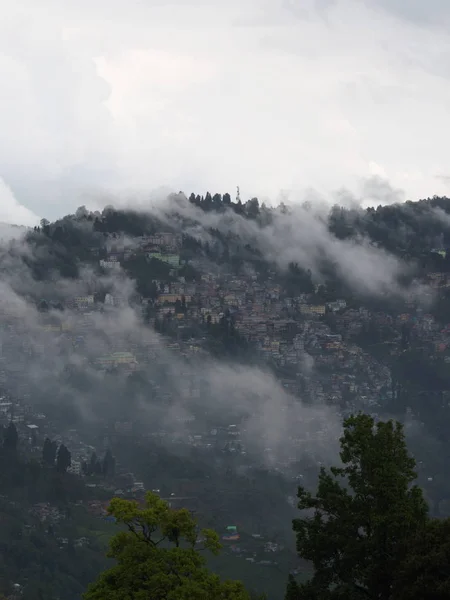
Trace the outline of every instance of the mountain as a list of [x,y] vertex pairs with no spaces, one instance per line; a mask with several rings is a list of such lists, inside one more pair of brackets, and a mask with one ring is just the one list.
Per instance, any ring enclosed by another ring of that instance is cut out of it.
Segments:
[[[329,463],[337,450],[342,418],[358,410],[402,419],[419,466],[419,478],[434,516],[450,516],[450,489],[444,474],[450,451],[446,425],[450,395],[450,198],[437,198],[367,209],[314,205],[267,207],[255,198],[246,202],[219,194],[187,197],[180,193],[142,210],[105,208],[100,214],[81,207],[73,215],[29,229],[3,243],[0,254],[0,415],[5,431],[12,420],[18,432],[18,461],[3,456],[3,513],[15,523],[3,535],[18,548],[0,563],[0,591],[17,582],[26,598],[32,598],[40,574],[46,582],[41,593],[46,598],[76,598],[103,565],[102,550],[115,525],[103,519],[105,503],[114,495],[140,499],[144,489],[157,490],[175,506],[183,504],[198,514],[202,525],[214,527],[224,538],[225,552],[212,565],[221,574],[242,579],[248,588],[266,592],[271,600],[283,597],[288,571],[308,574],[311,568],[296,556],[291,520],[295,515],[296,484],[314,485],[319,463]],[[66,473],[43,461],[45,438],[69,450],[71,466]],[[60,545],[68,555],[51,570],[51,558]],[[57,573],[58,589],[51,590],[50,580]],[[44,518],[46,511],[51,515],[51,533]],[[239,531],[230,537],[229,526]]]

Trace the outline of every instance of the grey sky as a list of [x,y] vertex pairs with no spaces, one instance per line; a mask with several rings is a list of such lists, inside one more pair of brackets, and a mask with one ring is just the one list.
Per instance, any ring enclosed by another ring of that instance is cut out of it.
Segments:
[[449,193],[446,143],[443,133],[450,127],[450,35],[444,24],[450,23],[450,5],[442,0],[301,0],[191,0],[108,0],[40,0],[0,1],[2,20],[0,24],[0,179],[0,220],[32,224],[33,216],[53,218],[88,202],[99,193],[168,186],[176,190],[233,192],[239,184],[244,197],[258,195],[276,201],[282,191],[313,188],[326,195],[344,187],[358,194],[374,194],[373,181],[384,182],[402,199]]
[[432,25],[444,26],[450,22],[450,4],[445,0],[364,0],[367,4],[379,7],[403,19],[416,23],[421,26]]

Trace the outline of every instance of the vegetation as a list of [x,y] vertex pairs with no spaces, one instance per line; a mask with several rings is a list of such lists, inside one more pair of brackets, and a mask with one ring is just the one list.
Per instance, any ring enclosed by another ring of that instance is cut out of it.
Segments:
[[240,582],[232,581],[221,581],[219,577],[207,570],[204,558],[197,547],[198,542],[202,543],[203,548],[217,554],[220,548],[219,539],[216,533],[211,530],[198,531],[195,522],[187,509],[171,510],[166,502],[150,491],[146,496],[145,506],[140,508],[138,502],[119,499],[112,499],[108,512],[116,518],[117,522],[125,525],[128,531],[123,531],[114,536],[110,543],[108,556],[117,560],[117,564],[102,574],[96,583],[91,586],[84,596],[85,600],[126,600],[130,598],[160,600],[249,600],[249,596]]
[[[47,438],[43,443],[42,460],[38,460],[39,448],[24,448],[19,439],[15,425],[11,422],[0,435],[0,534],[0,597],[3,592],[7,598],[16,598],[15,582],[20,582],[20,596],[22,600],[53,600],[59,597],[65,600],[78,600],[88,585],[108,564],[108,560],[103,556],[104,544],[97,540],[104,526],[101,520],[89,515],[83,506],[76,507],[76,503],[85,504],[93,499],[92,490],[86,487],[81,479],[67,472],[66,467],[70,453],[65,446],[56,444]],[[107,529],[112,530],[109,523]],[[57,454],[60,462],[58,466]]]
[[[342,466],[320,471],[317,491],[314,495],[303,487],[298,488],[299,509],[306,512],[293,522],[299,556],[311,562],[314,568],[313,577],[300,584],[293,575],[289,575],[285,600],[437,600],[447,600],[450,596],[450,520],[431,519],[421,489],[415,484],[415,462],[408,452],[401,423],[392,421],[376,422],[367,414],[358,414],[345,420],[340,455]],[[198,531],[195,521],[186,509],[173,510],[155,494],[147,493],[143,508],[136,502],[114,498],[108,510],[127,529],[112,537],[108,556],[117,560],[116,565],[104,572],[85,594],[85,600],[143,598],[178,600],[248,600],[250,596],[239,582],[221,580],[207,569],[197,544],[217,555],[220,547],[218,536],[211,530]]]
[[286,600],[376,599],[381,600],[424,598],[450,598],[450,524],[448,520],[438,520],[428,518],[428,510],[420,488],[412,484],[416,476],[414,459],[409,455],[400,423],[391,421],[375,423],[373,418],[363,413],[345,420],[340,455],[343,466],[320,471],[317,493],[313,495],[301,486],[298,491],[299,509],[308,513],[293,522],[299,555],[314,564],[314,575],[307,583],[299,584],[290,576],[286,593]]
[[394,582],[393,597],[397,600],[447,600],[450,596],[450,577],[449,573],[450,559],[450,519],[430,519],[409,540],[409,546],[407,556],[401,565]]
[[[307,485],[299,490],[299,508],[305,512],[294,524],[299,556],[314,565],[314,576],[306,583],[300,582],[290,574],[286,598],[399,600],[450,597],[448,573],[450,562],[450,520],[430,518],[422,492],[415,485],[414,461],[407,452],[402,429],[396,422],[376,423],[366,414],[346,420],[341,455],[343,466],[320,473],[317,493],[312,496]],[[258,240],[209,228],[204,242],[184,232],[179,253],[183,263],[178,272],[187,282],[200,280],[200,271],[193,259],[203,259],[216,270],[225,268],[239,274],[249,267],[259,282],[280,282],[284,298],[310,293],[312,303],[324,303],[343,297],[351,308],[369,307],[373,313],[354,341],[390,368],[393,390],[383,390],[383,410],[401,419],[409,408],[424,426],[425,436],[439,442],[427,458],[427,473],[439,473],[425,489],[433,492],[429,513],[435,516],[450,497],[450,484],[445,474],[450,456],[448,440],[448,392],[450,385],[448,362],[415,335],[412,320],[402,327],[401,339],[394,319],[411,308],[376,298],[358,298],[326,260],[320,266],[323,284],[315,286],[313,273],[294,261],[282,272],[258,247]],[[79,521],[72,516],[63,526],[70,542],[63,548],[53,533],[29,515],[36,502],[49,502],[66,512],[73,510],[74,503],[89,498],[85,485],[68,471],[71,463],[70,449],[46,439],[41,461],[20,455],[17,430],[11,422],[4,431],[0,451],[1,532],[0,589],[5,592],[16,577],[28,582],[23,595],[24,599],[76,598],[108,563],[100,557],[100,547],[73,548],[73,540],[84,533]],[[89,590],[85,598],[148,598],[151,581],[161,598],[248,598],[240,583],[222,582],[207,569],[186,513],[179,531],[156,545],[154,535],[163,531],[177,512],[164,512],[161,502],[152,497],[144,508],[114,500],[110,512],[122,525],[135,527],[117,535],[109,553],[116,562]],[[179,215],[176,202],[168,206],[173,213],[162,224],[156,217],[108,208],[97,214],[83,210],[52,223],[45,221],[28,234],[29,252],[23,253],[13,242],[7,252],[20,257],[37,284],[28,291],[42,314],[65,310],[56,285],[49,300],[41,299],[42,281],[77,278],[85,267],[97,275],[104,275],[98,259],[106,258],[105,243],[114,244],[116,238],[149,235],[161,230],[194,231],[196,224]],[[209,462],[192,449],[189,455],[171,455],[160,447],[137,445],[119,449],[134,460],[120,462],[136,466],[136,473],[151,473],[157,487],[169,494],[176,478],[198,483],[201,518],[222,522],[237,514],[248,523],[266,519],[274,530],[289,522],[282,505],[293,483],[254,468],[248,480],[240,477],[237,458],[222,451]],[[411,267],[411,276],[450,272],[449,231],[450,199],[432,198],[418,202],[365,210],[334,207],[324,219],[330,235],[340,240],[360,237],[392,253]],[[179,318],[189,311],[184,298],[178,300],[173,312],[157,318],[153,302],[162,290],[154,283],[174,281],[170,265],[141,253],[128,254],[121,263],[124,273],[135,282],[136,292],[148,300],[143,320],[165,336],[202,338],[204,348],[215,356],[247,363],[256,359],[252,344],[238,334],[233,313],[225,311],[216,323],[207,316],[202,324],[178,329]],[[259,233],[288,208],[269,209],[255,200],[233,202],[229,194],[207,194],[203,197],[191,195],[189,201],[195,211],[243,218]],[[81,466],[90,483],[115,474],[115,460],[109,450],[103,459],[94,454]],[[151,384],[144,376],[132,375],[127,384],[127,411],[136,396],[152,397]],[[442,326],[450,322],[450,291],[439,289],[437,301],[428,309]],[[46,393],[52,421],[69,421],[69,403]],[[74,368],[67,372],[67,382],[83,393],[82,374]],[[102,305],[108,286],[100,276],[95,288],[95,302]],[[0,268],[2,272],[17,263],[1,255]],[[164,378],[164,366],[158,365],[155,386]],[[216,550],[216,536],[207,537],[208,549]],[[333,313],[323,316],[333,332]],[[382,326],[376,317],[383,309],[385,318]],[[249,578],[258,580],[256,564]],[[157,529],[147,536],[149,524]],[[176,571],[167,572],[171,560]],[[290,569],[282,564],[284,577]]]

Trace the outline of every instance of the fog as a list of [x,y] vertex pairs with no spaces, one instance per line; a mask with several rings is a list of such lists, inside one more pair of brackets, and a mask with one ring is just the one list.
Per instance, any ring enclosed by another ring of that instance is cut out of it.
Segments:
[[[291,204],[280,210],[261,210],[260,220],[250,220],[231,211],[223,213],[213,211],[206,212],[190,203],[183,194],[172,195],[169,203],[165,200],[153,201],[153,209],[159,217],[174,226],[178,214],[189,221],[178,224],[185,234],[189,234],[203,242],[211,241],[210,229],[215,229],[226,235],[230,233],[239,236],[241,242],[257,248],[265,259],[275,264],[284,271],[290,263],[296,263],[306,270],[311,270],[316,280],[322,282],[324,269],[331,264],[338,276],[352,289],[366,296],[416,297],[426,304],[430,301],[428,290],[418,283],[405,287],[400,284],[401,276],[412,272],[412,266],[374,244],[369,238],[356,235],[348,239],[339,239],[330,232],[328,220],[329,205],[310,195],[305,196],[302,203]],[[142,202],[133,204],[143,210]]]
[[[214,359],[204,347],[203,340],[179,344],[156,332],[151,326],[143,326],[143,310],[135,284],[121,268],[99,273],[96,265],[89,261],[77,265],[78,278],[63,276],[57,269],[71,263],[73,249],[54,241],[46,244],[43,235],[31,232],[26,238],[23,233],[4,243],[0,257],[1,280],[0,297],[3,324],[0,333],[1,355],[1,379],[13,393],[60,415],[101,429],[125,420],[135,421],[142,436],[164,431],[164,441],[173,452],[180,452],[179,441],[187,443],[195,428],[207,431],[219,423],[227,426],[237,421],[248,458],[271,468],[306,453],[317,462],[335,459],[342,416],[331,405],[292,396],[259,359],[248,364],[226,359]],[[404,277],[413,275],[415,266],[393,255],[360,234],[340,239],[331,232],[329,205],[313,193],[273,209],[260,204],[257,218],[250,219],[231,210],[203,211],[181,193],[168,195],[163,188],[150,196],[107,197],[108,202],[136,211],[138,216],[155,219],[163,226],[208,244],[218,243],[217,231],[229,241],[231,251],[247,244],[258,251],[260,257],[284,273],[292,263],[311,272],[314,283],[324,282],[331,268],[337,278],[364,298],[415,299],[427,307],[434,297],[428,286],[410,277],[405,285]],[[84,206],[73,215],[58,223],[83,233],[86,247],[138,249],[137,239],[123,232],[112,237],[95,231]],[[136,359],[136,373],[110,372],[100,360],[115,352],[128,352]],[[442,209],[423,206],[423,218],[438,225],[436,240],[448,229],[448,215]],[[315,377],[315,358],[305,351],[298,356],[297,375],[306,380]],[[352,228],[365,213],[355,202],[343,215]],[[96,297],[81,313],[74,304],[74,298]],[[209,261],[211,272],[226,274],[230,266]],[[402,206],[409,219],[418,219],[407,204]],[[243,263],[242,270],[252,274],[253,265]],[[253,199],[244,208],[258,206]],[[45,277],[36,277],[36,267]],[[412,234],[405,229],[399,236]]]
[[[149,327],[143,327],[140,307],[133,306],[134,284],[122,271],[99,277],[88,265],[82,268],[77,280],[60,278],[46,282],[37,282],[23,260],[37,259],[36,250],[21,240],[14,243],[2,261],[3,279],[0,288],[1,324],[0,337],[2,380],[13,394],[29,397],[28,402],[47,406],[51,413],[61,415],[67,412],[67,426],[74,417],[81,423],[102,427],[117,420],[136,421],[142,434],[163,430],[170,439],[188,440],[188,433],[185,422],[193,416],[201,422],[233,423],[235,419],[242,419],[241,438],[250,456],[269,467],[291,456],[293,451],[302,453],[296,440],[308,440],[308,452],[318,460],[333,456],[341,425],[338,414],[330,407],[323,405],[306,405],[286,392],[278,381],[266,369],[215,360],[203,352],[198,356],[184,356],[168,347],[168,341]],[[129,351],[137,358],[139,373],[147,383],[134,389],[126,375],[118,373],[110,375],[99,369],[98,358],[109,353]],[[101,303],[82,314],[70,308],[72,299],[98,293],[105,290],[115,299],[116,306]],[[325,442],[314,437],[314,431],[326,430]],[[193,387],[202,391],[194,400],[188,392]],[[44,311],[37,309],[41,299],[49,304]],[[63,311],[51,307],[61,302],[65,307]]]

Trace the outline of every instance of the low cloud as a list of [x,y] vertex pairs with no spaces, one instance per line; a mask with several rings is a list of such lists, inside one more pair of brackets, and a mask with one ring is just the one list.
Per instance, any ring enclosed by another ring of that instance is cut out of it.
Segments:
[[[64,279],[36,282],[28,262],[42,258],[35,255],[35,247],[16,241],[8,251],[3,250],[0,302],[3,327],[0,332],[3,379],[14,394],[31,394],[31,402],[41,407],[46,405],[58,413],[63,409],[70,415],[99,427],[129,418],[138,423],[142,435],[164,430],[169,439],[188,439],[189,430],[186,424],[195,415],[206,423],[222,422],[229,424],[235,419],[242,420],[242,440],[250,457],[256,457],[269,467],[298,453],[312,453],[317,460],[327,458],[340,430],[339,416],[332,408],[322,405],[309,406],[287,393],[276,379],[261,367],[242,366],[215,360],[206,354],[184,357],[169,348],[166,340],[149,327],[143,327],[140,307],[133,307],[134,283],[122,271],[106,276],[97,276],[89,266],[81,267],[79,279]],[[126,375],[106,375],[99,367],[99,359],[114,352],[131,352],[139,362],[139,372],[146,384],[134,389]],[[106,291],[115,299],[116,306],[106,305],[99,312],[98,305],[82,314],[70,307],[75,298]],[[324,428],[330,432],[324,441],[314,438],[314,432]],[[193,397],[185,393],[192,388],[202,390]],[[56,306],[60,303],[66,306],[63,312]],[[47,306],[42,313],[42,302]]]
[[[278,209],[266,209],[267,224],[261,226],[257,220],[250,220],[229,210],[225,213],[205,212],[191,204],[183,194],[172,196],[173,212],[164,201],[154,205],[161,219],[169,219],[173,226],[175,214],[179,214],[192,225],[183,224],[183,231],[205,242],[211,240],[210,230],[216,229],[225,235],[232,233],[259,250],[264,258],[284,270],[292,263],[296,263],[306,270],[311,270],[316,281],[322,281],[324,268],[332,266],[337,274],[353,290],[370,296],[411,297],[414,293],[419,298],[423,296],[420,284],[406,289],[400,284],[401,277],[411,271],[411,267],[392,254],[375,244],[367,237],[359,236],[357,231],[347,239],[340,239],[331,233],[328,222],[328,208],[326,203],[308,202],[287,206],[285,211]],[[387,186],[377,180],[374,186],[377,191],[380,186],[384,194]]]
[[[425,11],[431,23],[444,23],[449,9],[440,3],[394,2],[348,0],[296,2],[242,0],[227,2],[127,2],[123,0],[88,2],[44,0],[37,5],[29,0],[19,0],[4,6],[4,18],[0,26],[0,119],[3,135],[0,150],[1,175],[19,202],[41,216],[52,218],[74,210],[88,191],[109,187],[116,193],[137,185],[142,190],[165,184],[175,189],[232,191],[239,184],[245,197],[268,195],[275,199],[281,189],[315,188],[328,197],[340,186],[353,190],[361,178],[371,177],[371,163],[379,160],[394,190],[403,189],[408,198],[444,193],[448,186],[435,175],[444,171],[445,141],[440,134],[450,122],[447,109],[449,34],[420,22]],[[376,202],[387,190],[367,190]]]
[[[29,226],[33,226],[39,224],[39,217],[30,210],[18,202],[12,191],[6,184],[3,179],[0,178],[0,222],[2,225],[7,224]],[[2,226],[0,229],[0,238],[10,237],[10,233],[8,236],[8,229]]]
[[382,205],[399,203],[405,201],[405,191],[393,187],[388,180],[378,175],[374,175],[364,181],[362,187],[362,197],[364,204],[375,205]]

